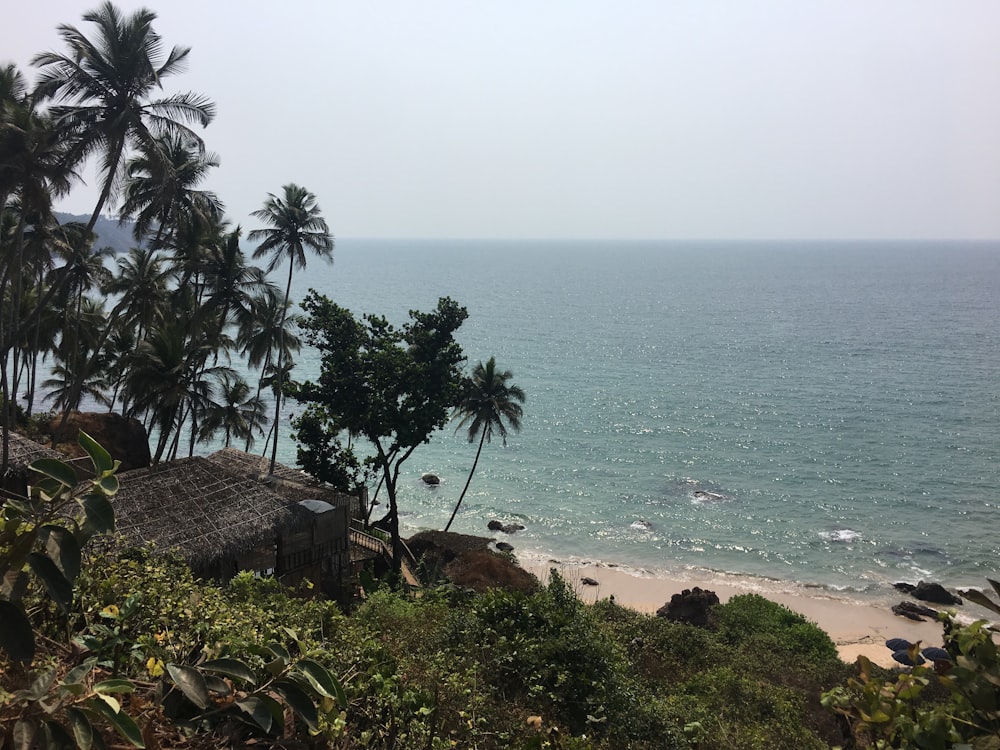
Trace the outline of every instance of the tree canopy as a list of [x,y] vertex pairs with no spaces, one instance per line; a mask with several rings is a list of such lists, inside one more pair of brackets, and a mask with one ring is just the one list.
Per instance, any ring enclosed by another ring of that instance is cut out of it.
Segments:
[[401,466],[419,445],[429,441],[431,434],[445,426],[461,395],[463,350],[453,336],[468,316],[467,310],[450,298],[441,298],[432,312],[409,311],[410,321],[397,329],[382,316],[366,315],[360,318],[312,290],[301,305],[307,314],[302,323],[306,340],[321,352],[321,371],[318,381],[300,384],[292,390],[293,398],[308,407],[298,420],[299,462],[317,472],[317,459],[327,454],[327,471],[337,470],[331,461],[342,449],[331,449],[342,432],[363,437],[371,443],[374,454],[371,460],[381,473],[390,507],[383,523],[392,536],[394,561],[398,568],[402,551],[398,526],[397,483]]

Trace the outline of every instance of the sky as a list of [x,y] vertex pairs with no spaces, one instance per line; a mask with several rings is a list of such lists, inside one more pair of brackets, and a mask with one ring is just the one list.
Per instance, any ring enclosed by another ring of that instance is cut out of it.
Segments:
[[[205,185],[220,194],[232,222],[250,230],[258,224],[249,214],[290,181],[313,191],[333,232],[337,237],[679,239],[1000,239],[1000,3],[990,0],[746,0],[742,2],[657,0],[450,0],[345,2],[177,0],[144,3],[118,0],[119,9],[150,7],[165,44],[192,47],[185,73],[163,80],[164,94],[192,90],[215,100],[219,114],[201,136],[222,161]],[[66,51],[56,27],[65,22],[89,33],[81,15],[97,5],[95,0],[41,0],[18,5],[15,21],[0,26],[0,62],[14,61],[33,77],[30,59],[40,51]],[[59,205],[65,211],[89,214],[97,200],[96,173],[85,169],[86,182]]]

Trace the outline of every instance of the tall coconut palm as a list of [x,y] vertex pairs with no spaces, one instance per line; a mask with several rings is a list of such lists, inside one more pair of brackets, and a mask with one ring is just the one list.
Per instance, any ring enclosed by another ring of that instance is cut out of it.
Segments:
[[[306,269],[306,249],[310,250],[320,257],[331,261],[335,242],[321,213],[315,195],[303,187],[292,184],[283,186],[281,197],[270,194],[262,209],[253,212],[253,216],[269,226],[249,232],[248,241],[261,243],[253,254],[255,259],[270,255],[267,272],[273,272],[282,262],[287,261],[289,269],[279,330],[283,336],[284,326],[294,269]],[[278,346],[277,376],[274,423],[273,427],[274,439],[269,471],[273,473],[276,458],[282,387],[282,374],[284,370],[284,346]]]
[[68,135],[71,163],[79,163],[93,155],[100,155],[101,193],[86,228],[91,230],[120,180],[122,166],[128,149],[142,144],[151,147],[157,134],[183,133],[195,143],[201,144],[200,138],[183,123],[209,124],[215,113],[214,104],[205,97],[188,92],[154,99],[153,95],[165,78],[182,70],[190,48],[174,46],[164,59],[162,39],[152,26],[157,14],[144,8],[125,17],[111,2],[105,2],[98,8],[83,15],[83,20],[94,25],[94,37],[89,38],[74,26],[63,24],[57,28],[68,49],[68,53],[44,52],[31,61],[42,70],[34,92],[41,98],[55,100],[49,111]]
[[197,185],[204,180],[210,169],[219,165],[219,158],[214,154],[205,152],[201,145],[183,133],[167,133],[152,140],[141,143],[138,152],[126,165],[123,198],[120,214],[123,222],[134,216],[134,235],[140,241],[152,235],[151,246],[155,249],[162,248],[182,221],[210,222],[221,220],[223,205],[214,192],[196,189]]
[[470,377],[466,380],[460,402],[456,408],[456,416],[460,417],[457,430],[468,425],[467,437],[471,444],[479,435],[479,446],[467,480],[453,512],[444,530],[448,531],[460,507],[477,466],[484,443],[491,441],[494,433],[498,434],[506,445],[508,430],[519,431],[525,397],[524,391],[518,386],[507,383],[513,376],[512,371],[497,372],[495,358],[491,357],[485,365],[481,361],[475,366]]

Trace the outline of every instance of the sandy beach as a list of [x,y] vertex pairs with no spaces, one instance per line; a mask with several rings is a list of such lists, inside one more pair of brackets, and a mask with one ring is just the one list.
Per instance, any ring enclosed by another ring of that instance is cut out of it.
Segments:
[[[574,588],[583,601],[590,603],[613,596],[617,603],[647,613],[654,613],[675,594],[695,586],[714,591],[723,603],[736,594],[759,593],[801,614],[827,632],[836,645],[842,659],[850,663],[863,654],[877,664],[887,667],[897,666],[884,644],[888,638],[901,637],[911,641],[921,640],[925,646],[940,646],[942,638],[942,625],[936,621],[916,622],[893,614],[889,609],[835,597],[778,592],[764,592],[722,584],[714,581],[699,581],[659,576],[648,577],[611,566],[587,564],[551,563],[521,561],[522,566],[546,582],[550,568],[556,568]],[[598,581],[598,586],[582,584],[584,577]]]

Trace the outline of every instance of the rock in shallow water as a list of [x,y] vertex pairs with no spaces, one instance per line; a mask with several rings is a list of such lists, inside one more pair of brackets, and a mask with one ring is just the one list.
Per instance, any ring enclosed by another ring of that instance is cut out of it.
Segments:
[[963,603],[962,599],[948,591],[941,585],[937,583],[931,583],[920,581],[918,584],[910,593],[914,598],[935,603],[949,605],[960,605]]

